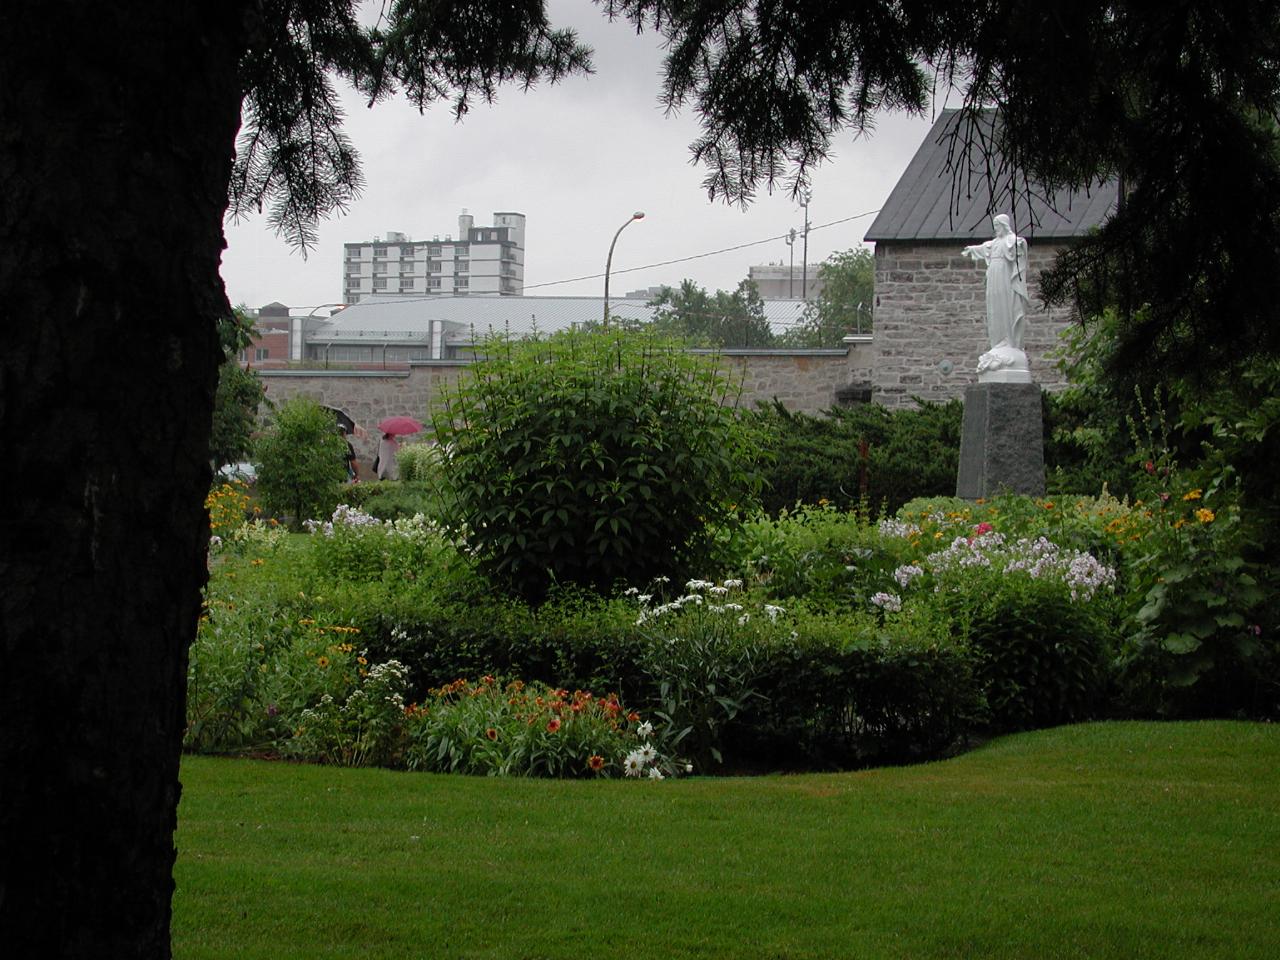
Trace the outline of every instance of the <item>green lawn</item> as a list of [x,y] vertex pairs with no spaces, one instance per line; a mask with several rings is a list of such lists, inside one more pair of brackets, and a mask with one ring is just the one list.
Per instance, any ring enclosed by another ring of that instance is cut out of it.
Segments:
[[483,779],[192,757],[183,761],[173,947],[178,960],[197,958],[632,958],[738,957],[753,958],[1273,958],[1280,954],[1280,726],[1215,722],[1188,724],[1097,723],[1005,738],[956,759],[925,765],[848,774],[647,782],[569,782]]

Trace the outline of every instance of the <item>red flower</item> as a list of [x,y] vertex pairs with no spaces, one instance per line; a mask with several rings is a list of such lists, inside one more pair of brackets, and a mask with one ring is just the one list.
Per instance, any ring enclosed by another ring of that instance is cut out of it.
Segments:
[[1149,460],[1145,462],[1144,468],[1148,474],[1154,474],[1156,469],[1153,461]]
[[603,757],[598,755],[592,755],[588,761],[588,765],[591,770],[598,772],[603,768],[605,762]]
[[553,733],[557,732],[561,726],[561,720],[557,717],[553,717],[547,724],[547,731]]
[[995,528],[989,523],[984,521],[978,524],[974,529],[975,535],[981,535],[990,532]]

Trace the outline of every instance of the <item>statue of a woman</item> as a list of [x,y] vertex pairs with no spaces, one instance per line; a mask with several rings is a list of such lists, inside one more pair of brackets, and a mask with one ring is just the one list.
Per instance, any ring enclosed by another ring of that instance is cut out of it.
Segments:
[[994,379],[1010,381],[1030,382],[1029,366],[1022,345],[1029,300],[1026,278],[1027,270],[1027,241],[1013,233],[1008,215],[1000,214],[993,218],[996,237],[984,243],[965,247],[962,252],[966,257],[986,263],[986,324],[990,349],[980,357],[978,367],[979,381]]

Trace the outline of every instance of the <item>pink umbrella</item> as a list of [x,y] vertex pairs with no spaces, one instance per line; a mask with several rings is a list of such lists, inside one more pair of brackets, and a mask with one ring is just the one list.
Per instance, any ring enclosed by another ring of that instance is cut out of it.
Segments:
[[385,419],[378,424],[378,429],[382,434],[401,435],[413,434],[423,431],[423,424],[416,419],[406,416],[396,416]]

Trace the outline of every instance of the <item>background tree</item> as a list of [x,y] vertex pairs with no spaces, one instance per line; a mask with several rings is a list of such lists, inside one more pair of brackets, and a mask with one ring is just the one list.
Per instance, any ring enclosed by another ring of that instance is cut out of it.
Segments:
[[765,317],[763,303],[755,284],[749,280],[742,281],[732,293],[718,289],[713,295],[690,279],[684,279],[678,288],[665,287],[649,302],[656,307],[651,325],[652,331],[660,335],[680,338],[701,346],[750,347],[768,346],[774,341],[774,336]]
[[838,347],[845,335],[871,332],[872,307],[874,295],[874,257],[870,248],[860,247],[834,253],[819,265],[817,273],[823,284],[817,298],[807,306],[799,324],[784,335],[783,340],[788,345],[812,347]]
[[242,460],[250,453],[260,405],[265,397],[265,387],[256,371],[241,365],[239,355],[251,341],[252,323],[242,307],[238,307],[220,323],[219,330],[225,358],[219,369],[215,395],[210,450],[212,463],[216,467]]
[[267,510],[275,514],[288,515],[293,529],[298,530],[305,520],[326,518],[336,505],[339,484],[346,478],[346,441],[337,431],[332,411],[305,397],[294,397],[280,407],[271,428],[254,446],[254,457],[259,466],[256,489]]
[[[55,0],[0,5],[0,318],[8,338],[0,359],[0,426],[8,456],[0,481],[0,697],[0,940],[14,956],[166,957],[186,654],[201,608],[213,398],[221,352],[215,324],[230,311],[218,274],[223,216],[263,210],[287,239],[306,246],[320,218],[350,203],[360,184],[356,154],[343,135],[331,77],[350,79],[373,103],[400,89],[421,108],[445,99],[459,116],[507,81],[529,86],[590,68],[587,51],[548,24],[542,0],[389,0],[375,29],[358,25],[352,0],[150,0],[98,5]],[[959,146],[1010,165],[976,172],[1011,185],[1022,175],[1065,186],[1120,175],[1126,202],[1114,219],[1051,277],[1046,289],[1062,297],[1084,276],[1121,305],[1122,362],[1213,379],[1251,353],[1280,354],[1280,177],[1273,124],[1280,102],[1280,8],[1271,0],[1238,0],[1230,5],[1044,0],[987,5],[869,0],[820,7],[797,0],[602,0],[603,11],[659,31],[669,42],[664,96],[672,108],[692,104],[705,130],[693,146],[714,197],[744,202],[780,181],[797,190],[838,133],[865,132],[880,109],[926,110],[933,92],[953,82],[970,111],[997,104],[1003,119],[993,141],[977,123]],[[129,351],[121,351],[121,318],[128,318]]]

